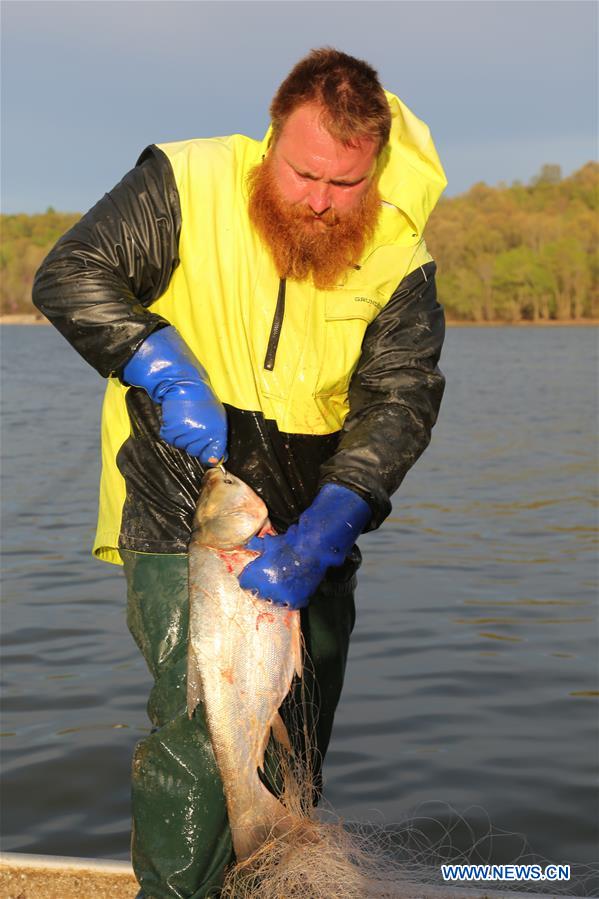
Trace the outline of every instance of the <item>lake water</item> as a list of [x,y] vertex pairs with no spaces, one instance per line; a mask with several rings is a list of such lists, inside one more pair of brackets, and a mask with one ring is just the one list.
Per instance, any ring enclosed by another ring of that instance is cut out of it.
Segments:
[[[433,442],[395,497],[393,512],[380,531],[359,540],[364,556],[357,600],[358,612],[344,692],[325,768],[327,800],[346,818],[383,823],[403,834],[409,821],[431,842],[450,827],[452,848],[436,850],[453,857],[489,832],[478,853],[487,861],[514,862],[524,834],[530,851],[550,862],[581,865],[569,891],[597,894],[597,881],[585,875],[599,859],[599,732],[596,516],[597,332],[594,328],[455,328],[448,331],[442,364],[449,384]],[[150,679],[124,624],[124,581],[119,569],[93,560],[88,553],[94,533],[99,462],[98,427],[103,383],[51,327],[1,327],[3,424],[2,767],[2,848],[7,851],[126,858],[129,844],[129,766],[133,745],[149,729],[144,709]]]

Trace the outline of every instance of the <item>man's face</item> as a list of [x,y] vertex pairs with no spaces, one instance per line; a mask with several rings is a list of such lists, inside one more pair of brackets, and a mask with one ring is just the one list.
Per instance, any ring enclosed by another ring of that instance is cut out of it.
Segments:
[[306,104],[297,108],[287,120],[272,151],[272,176],[283,200],[292,206],[303,207],[306,211],[306,221],[316,227],[324,227],[326,223],[355,209],[370,186],[376,165],[377,146],[374,140],[364,140],[354,146],[345,146],[330,135],[319,122],[319,108],[312,104]]
[[375,175],[377,150],[375,141],[367,140],[348,148],[333,138],[319,123],[319,108],[307,103],[295,110],[286,122],[268,156],[251,172],[249,211],[251,221],[269,248],[280,277],[304,280],[311,275],[317,288],[328,289],[336,286],[349,266],[358,262],[368,240],[374,232],[378,218],[380,203]]

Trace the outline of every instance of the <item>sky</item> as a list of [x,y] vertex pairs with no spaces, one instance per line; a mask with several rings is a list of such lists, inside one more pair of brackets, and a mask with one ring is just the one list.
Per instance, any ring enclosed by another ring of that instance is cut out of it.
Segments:
[[4,213],[44,211],[49,205],[60,211],[84,212],[133,166],[141,150],[150,143],[240,132],[261,139],[268,124],[268,106],[275,89],[296,61],[312,47],[330,45],[367,60],[377,69],[385,87],[395,93],[429,125],[449,180],[447,195],[462,193],[475,183],[528,182],[546,162],[559,164],[567,175],[597,155],[598,6],[590,0],[293,0],[2,0],[1,208]]

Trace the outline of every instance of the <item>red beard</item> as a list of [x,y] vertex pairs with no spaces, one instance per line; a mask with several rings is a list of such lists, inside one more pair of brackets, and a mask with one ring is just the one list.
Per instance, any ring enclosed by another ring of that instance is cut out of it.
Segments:
[[335,287],[347,269],[358,262],[368,241],[375,231],[380,207],[380,199],[376,181],[372,182],[356,207],[343,216],[331,209],[317,217],[308,206],[290,204],[282,198],[273,178],[269,156],[263,163],[253,168],[249,175],[250,198],[249,203],[250,220],[271,252],[279,277],[302,281],[311,275],[317,289],[330,289]]

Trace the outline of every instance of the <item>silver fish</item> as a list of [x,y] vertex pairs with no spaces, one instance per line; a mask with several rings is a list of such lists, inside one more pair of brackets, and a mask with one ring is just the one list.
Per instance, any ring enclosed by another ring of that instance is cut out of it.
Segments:
[[204,703],[207,725],[223,784],[234,848],[238,861],[245,859],[262,844],[270,831],[285,832],[288,819],[287,810],[261,782],[256,769],[263,770],[265,750],[272,730],[278,741],[290,749],[289,737],[278,710],[290,688],[295,673],[301,677],[302,657],[299,613],[264,601],[241,589],[236,576],[257,554],[243,548],[252,536],[272,531],[265,504],[243,481],[219,468],[206,471],[194,521],[194,528],[189,548],[190,620],[188,658],[188,713],[190,717],[201,698]]

